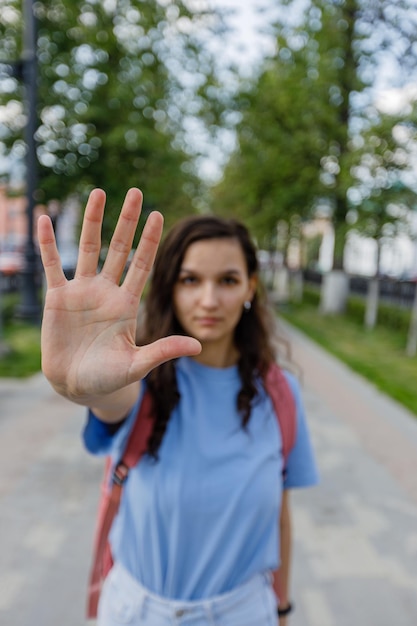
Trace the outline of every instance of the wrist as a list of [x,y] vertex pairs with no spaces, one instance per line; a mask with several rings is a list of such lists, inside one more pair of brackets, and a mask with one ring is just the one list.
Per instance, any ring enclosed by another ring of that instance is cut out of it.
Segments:
[[127,417],[127,416],[137,400],[139,393],[139,383],[134,383],[113,393],[92,399],[87,405],[95,416],[102,421],[109,424],[119,422]]
[[277,609],[277,613],[278,617],[285,617],[291,613],[293,612],[294,608],[292,602],[288,602],[284,605],[280,605]]
[[107,422],[113,422],[118,421],[127,414],[135,403],[139,394],[141,382],[137,381],[118,389],[109,392],[95,393],[82,393],[72,388],[67,384],[54,382],[49,380],[50,384],[57,393],[73,403],[89,408],[101,420]]

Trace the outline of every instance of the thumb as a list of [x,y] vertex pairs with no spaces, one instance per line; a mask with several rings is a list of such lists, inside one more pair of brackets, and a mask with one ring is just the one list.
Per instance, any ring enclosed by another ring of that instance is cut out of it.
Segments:
[[202,348],[200,342],[193,338],[185,336],[173,335],[173,336],[162,338],[148,345],[140,347],[137,352],[133,363],[131,372],[132,376],[132,382],[140,379],[147,375],[151,370],[167,361],[184,356],[194,356],[200,353]]

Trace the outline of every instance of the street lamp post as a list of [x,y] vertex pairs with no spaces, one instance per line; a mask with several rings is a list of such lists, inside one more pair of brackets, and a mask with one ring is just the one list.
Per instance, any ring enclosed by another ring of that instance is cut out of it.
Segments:
[[37,128],[37,67],[36,44],[36,23],[33,0],[24,0],[24,29],[22,63],[22,69],[25,92],[27,112],[27,122],[25,131],[26,153],[26,163],[27,229],[25,247],[25,264],[22,272],[21,301],[17,311],[18,316],[33,322],[38,322],[40,315],[40,305],[37,293],[38,289],[37,280],[39,264],[34,242],[34,223],[35,195],[37,188],[37,159],[35,139],[35,135]]

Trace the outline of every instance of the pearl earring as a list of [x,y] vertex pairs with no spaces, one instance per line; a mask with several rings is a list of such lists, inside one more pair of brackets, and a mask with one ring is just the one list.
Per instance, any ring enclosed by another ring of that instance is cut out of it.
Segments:
[[251,301],[247,300],[248,301],[245,301],[243,306],[244,306],[245,311],[249,311],[250,310],[252,305]]

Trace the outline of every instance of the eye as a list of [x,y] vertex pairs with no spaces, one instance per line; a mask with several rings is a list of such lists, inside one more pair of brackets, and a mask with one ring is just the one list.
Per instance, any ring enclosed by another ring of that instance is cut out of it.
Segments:
[[221,283],[228,286],[232,286],[238,284],[238,282],[239,282],[237,278],[233,276],[225,276],[221,279]]
[[197,284],[198,280],[197,277],[196,277],[192,275],[187,275],[186,276],[182,276],[179,280],[180,284],[185,285],[193,285]]

